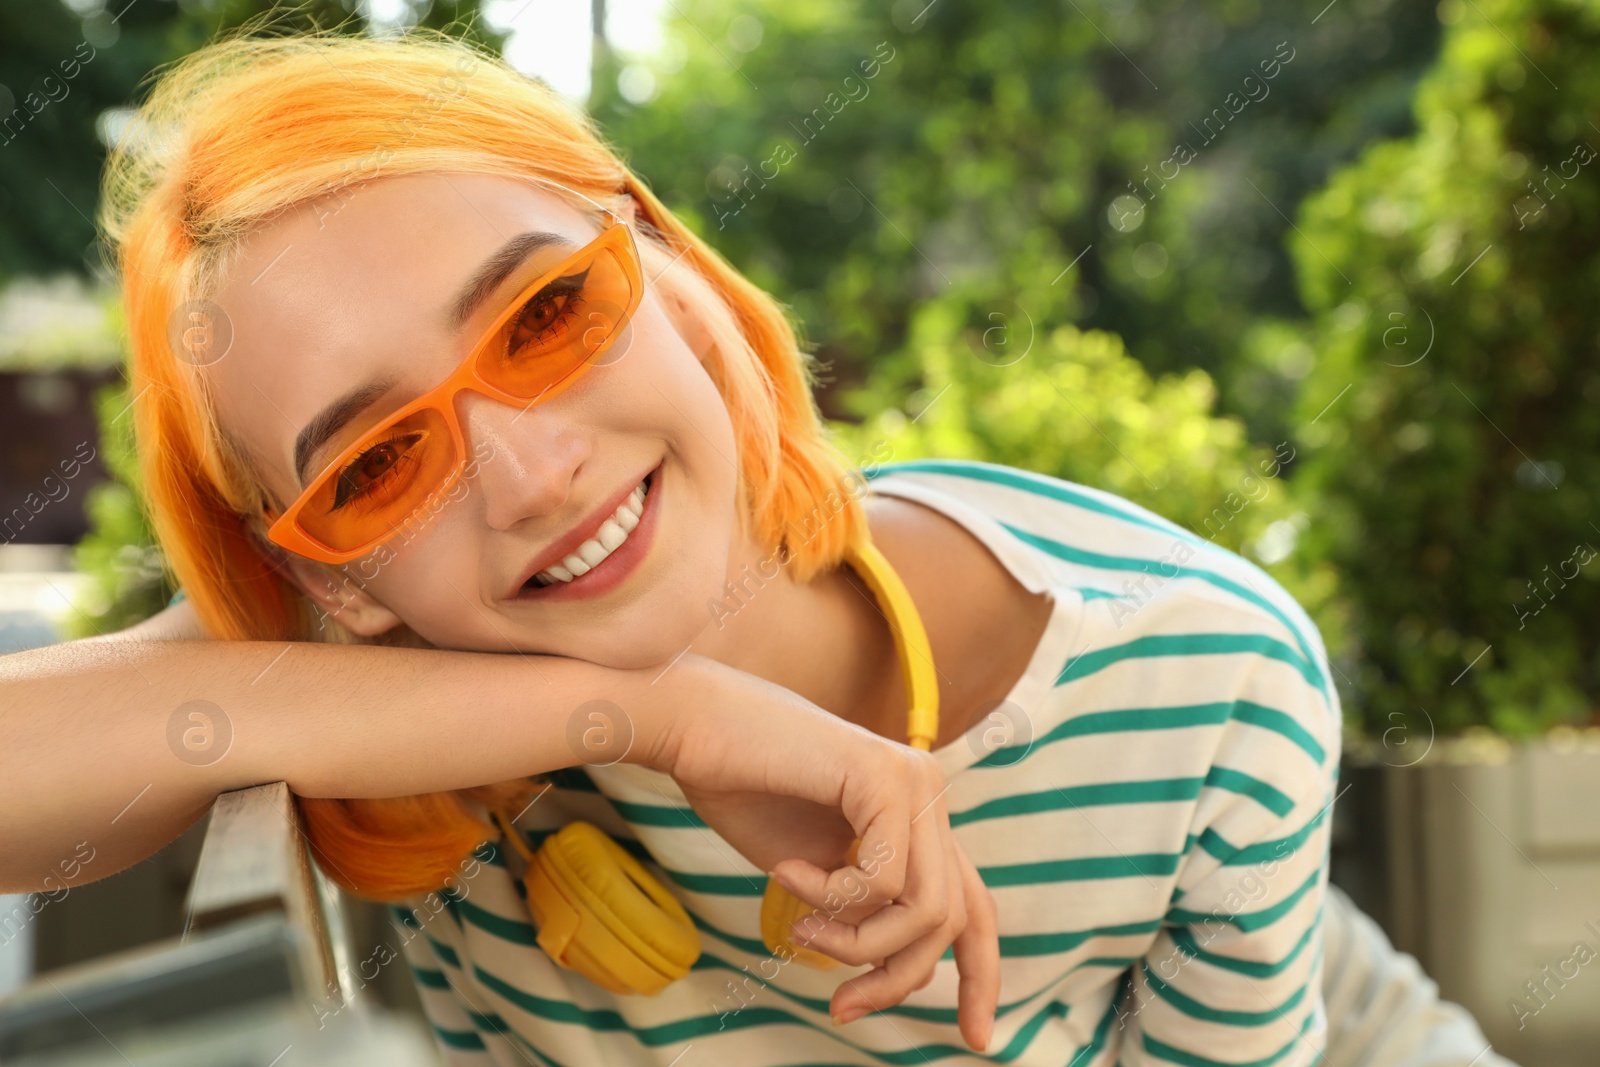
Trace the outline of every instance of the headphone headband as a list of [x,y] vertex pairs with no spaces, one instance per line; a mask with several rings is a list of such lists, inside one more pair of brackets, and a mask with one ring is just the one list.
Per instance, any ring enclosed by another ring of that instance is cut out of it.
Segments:
[[868,538],[864,536],[846,551],[845,561],[857,571],[872,591],[892,630],[908,701],[908,744],[928,752],[938,734],[939,717],[937,675],[928,638],[919,614],[903,582],[884,556]]

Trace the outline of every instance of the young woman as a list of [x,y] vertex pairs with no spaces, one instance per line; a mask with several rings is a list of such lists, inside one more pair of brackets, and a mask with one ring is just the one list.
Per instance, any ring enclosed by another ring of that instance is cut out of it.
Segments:
[[[849,467],[828,445],[809,392],[808,365],[780,308],[673,217],[576,111],[543,86],[462,45],[418,33],[401,39],[240,38],[208,46],[164,74],[108,165],[103,223],[120,248],[140,460],[153,526],[187,598],[126,633],[8,658],[0,668],[7,705],[44,711],[6,720],[18,761],[6,776],[9,889],[140,794],[101,851],[108,874],[167,842],[221,790],[283,778],[299,797],[319,864],[348,890],[395,904],[397,943],[364,963],[405,958],[450,1063],[581,1064],[1191,1063],[1312,1064],[1329,1038],[1322,982],[1328,810],[1334,798],[1341,715],[1318,632],[1297,604],[1261,570],[1114,495],[1012,469],[951,461]],[[648,997],[607,989],[541,951],[523,879],[530,849],[579,819],[601,827],[670,889],[701,937],[693,969]],[[925,624],[941,712],[928,756],[906,746],[907,697],[894,630],[844,558],[869,542],[892,564]],[[763,935],[761,903],[769,870],[830,920],[786,932],[844,968],[812,967]],[[233,740],[220,759],[172,759],[168,719],[194,699],[208,700]]]

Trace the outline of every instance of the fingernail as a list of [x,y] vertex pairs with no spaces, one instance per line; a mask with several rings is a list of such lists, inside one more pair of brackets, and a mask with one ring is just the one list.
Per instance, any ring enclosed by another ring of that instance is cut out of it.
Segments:
[[830,1016],[834,1025],[842,1025],[854,1021],[866,1013],[863,1007],[858,1006],[846,1009],[837,1015]]
[[787,890],[792,890],[792,886],[786,881],[775,873],[775,871],[767,871],[769,879],[774,881]]

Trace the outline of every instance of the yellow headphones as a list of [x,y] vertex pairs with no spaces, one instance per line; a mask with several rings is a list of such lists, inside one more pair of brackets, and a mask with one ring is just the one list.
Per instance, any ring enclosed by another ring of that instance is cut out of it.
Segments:
[[[560,966],[579,973],[612,992],[654,995],[687,973],[700,954],[700,935],[681,903],[611,838],[591,823],[577,820],[546,838],[534,855],[501,810],[492,813],[507,838],[529,863],[523,880],[540,947]],[[929,752],[938,732],[937,678],[925,629],[906,588],[881,552],[864,536],[844,557],[869,586],[891,625],[909,704],[908,733],[910,746]],[[764,942],[770,951],[824,970],[839,965],[832,957],[791,943],[789,928],[813,908],[770,879],[762,901],[760,928]],[[846,862],[854,864],[860,840],[851,844]]]

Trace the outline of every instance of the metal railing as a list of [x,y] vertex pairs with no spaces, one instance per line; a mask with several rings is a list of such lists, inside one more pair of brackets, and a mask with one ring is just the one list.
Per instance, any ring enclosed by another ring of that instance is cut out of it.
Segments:
[[349,945],[338,889],[311,862],[298,812],[285,782],[277,782],[222,794],[215,800],[187,900],[185,931],[179,936],[42,974],[0,1001],[0,1063],[10,1067],[141,1067],[338,1065],[397,1067],[437,1067],[440,1061],[434,1043],[420,1023],[383,1010],[359,995],[350,978]]

